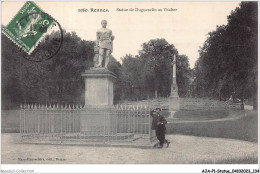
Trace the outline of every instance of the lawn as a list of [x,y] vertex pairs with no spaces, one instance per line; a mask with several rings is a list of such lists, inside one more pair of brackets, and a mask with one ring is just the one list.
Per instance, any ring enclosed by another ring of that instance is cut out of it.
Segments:
[[19,110],[2,110],[1,113],[1,126],[2,132],[9,133],[18,133],[19,131],[19,125],[20,119],[19,114]]
[[177,123],[179,122],[173,123],[168,123],[167,126],[167,133],[170,134],[178,134],[210,137],[227,138],[236,139],[254,142],[258,142],[258,116],[257,111],[242,111],[240,112],[245,112],[245,116],[241,118],[233,120],[214,121],[204,122],[185,122]]
[[181,111],[177,111],[174,115],[174,117],[176,120],[189,121],[195,121],[208,120],[212,120],[224,118],[228,116],[229,115],[229,111],[227,110],[218,110],[220,111],[213,110],[215,111],[207,110],[179,110]]

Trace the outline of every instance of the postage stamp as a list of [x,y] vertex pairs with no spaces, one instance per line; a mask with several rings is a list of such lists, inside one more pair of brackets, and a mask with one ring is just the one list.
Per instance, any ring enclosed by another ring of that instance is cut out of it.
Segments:
[[39,7],[33,2],[29,1],[31,2],[26,2],[24,5],[18,12],[15,16],[4,29],[2,32],[12,41],[29,55],[33,52],[41,40],[44,39],[44,35],[51,29],[54,24],[55,20],[49,15],[47,14]]
[[[21,21],[25,18],[29,18],[32,16],[40,15],[43,19],[52,19],[52,24],[48,29],[46,25],[42,25],[42,23],[36,23],[33,28],[39,28],[39,33],[44,33],[39,40],[39,41],[34,44],[34,48],[32,53],[30,54],[27,53],[21,50],[21,56],[26,59],[30,61],[39,62],[43,61],[48,60],[54,57],[59,51],[63,42],[63,31],[59,22],[46,13],[42,12],[35,12],[28,14],[20,19],[19,21]],[[34,39],[34,35],[27,36],[31,39]]]

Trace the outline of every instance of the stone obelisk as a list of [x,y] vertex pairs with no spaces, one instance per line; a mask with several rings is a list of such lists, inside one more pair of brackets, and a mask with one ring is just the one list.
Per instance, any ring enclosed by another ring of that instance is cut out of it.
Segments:
[[176,55],[174,55],[173,65],[172,70],[173,70],[172,75],[172,76],[171,93],[169,98],[168,99],[169,110],[171,113],[170,118],[172,118],[175,112],[179,110],[180,106],[179,105],[179,101],[178,88],[176,78]]
[[172,70],[173,70],[172,73],[172,80],[171,89],[171,93],[170,98],[179,97],[178,94],[178,88],[176,80],[176,55],[174,55],[173,65]]

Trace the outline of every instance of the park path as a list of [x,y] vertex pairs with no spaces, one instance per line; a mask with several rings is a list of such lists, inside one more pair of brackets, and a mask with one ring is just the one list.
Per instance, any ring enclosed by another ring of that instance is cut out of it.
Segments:
[[167,138],[172,142],[169,148],[155,149],[124,148],[122,147],[101,147],[79,146],[45,145],[23,144],[15,144],[15,140],[18,134],[2,134],[2,157],[1,159],[3,164],[79,164],[184,164],[203,163],[209,161],[214,163],[221,160],[243,158],[257,156],[258,152],[256,143],[230,139],[188,136],[180,135],[167,135]]

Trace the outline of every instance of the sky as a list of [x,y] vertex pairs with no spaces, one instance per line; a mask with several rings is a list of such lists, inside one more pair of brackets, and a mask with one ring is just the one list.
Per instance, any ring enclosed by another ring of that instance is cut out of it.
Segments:
[[[111,29],[115,38],[113,45],[114,49],[112,55],[119,61],[127,54],[137,55],[141,48],[142,43],[147,42],[152,39],[163,38],[176,47],[179,53],[188,56],[191,68],[193,68],[195,63],[199,56],[198,50],[206,40],[208,32],[214,31],[217,25],[227,24],[227,16],[230,15],[231,11],[238,7],[240,2],[236,1],[232,2],[178,2],[68,2],[42,2],[36,1],[35,3],[44,11],[56,19],[67,32],[75,31],[79,37],[85,40],[96,40],[96,32],[101,26],[101,20],[106,19],[108,23],[107,28]],[[2,24],[6,26],[26,2],[2,2]],[[109,12],[91,12],[91,9],[104,9]],[[154,9],[157,11],[149,11],[141,12],[140,9]],[[82,12],[78,9],[87,9],[89,12]],[[119,9],[127,9],[128,11],[119,11]],[[131,7],[134,11],[130,11]],[[173,10],[166,10],[165,8]]]

